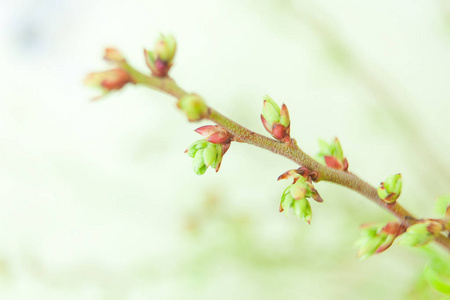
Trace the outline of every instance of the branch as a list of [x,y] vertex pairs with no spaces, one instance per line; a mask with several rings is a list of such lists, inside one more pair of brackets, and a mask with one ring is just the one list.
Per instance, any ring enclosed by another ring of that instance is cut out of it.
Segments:
[[[316,181],[328,181],[345,187],[355,191],[367,198],[393,215],[406,227],[416,224],[419,220],[410,213],[397,202],[391,204],[383,202],[378,196],[377,189],[355,175],[351,173],[330,168],[321,164],[301,150],[293,138],[290,143],[282,142],[263,136],[248,129],[231,120],[210,107],[208,107],[208,111],[204,118],[212,121],[221,126],[234,135],[236,141],[256,146],[285,157],[306,168],[318,174]],[[132,77],[135,84],[139,84],[173,96],[179,101],[184,96],[188,94],[170,77],[156,77],[144,75],[126,63],[124,63],[124,69],[128,71]],[[450,251],[450,239],[442,235],[438,235],[435,239],[435,241]]]
[[144,50],[147,65],[152,70],[152,76],[147,76],[129,65],[120,53],[114,49],[106,49],[105,59],[115,64],[118,68],[107,71],[88,75],[85,84],[102,88],[104,95],[111,91],[120,89],[127,83],[142,85],[174,97],[178,100],[177,104],[186,114],[190,122],[209,119],[220,126],[205,126],[195,130],[201,134],[209,136],[207,140],[202,140],[191,145],[188,154],[194,157],[195,166],[194,171],[198,174],[203,174],[209,165],[219,170],[222,157],[228,149],[231,141],[246,143],[285,157],[300,165],[299,169],[289,171],[281,175],[279,179],[293,178],[295,182],[284,191],[280,206],[280,211],[287,207],[293,207],[295,214],[309,222],[311,217],[310,207],[306,197],[310,197],[317,201],[323,201],[310,181],[329,181],[354,190],[395,216],[400,221],[387,223],[383,228],[365,227],[369,239],[360,251],[362,257],[387,250],[397,236],[408,231],[404,236],[405,244],[421,247],[433,239],[450,252],[450,239],[443,234],[450,229],[450,202],[448,203],[446,219],[417,219],[396,201],[401,191],[401,174],[390,177],[377,189],[353,174],[347,171],[348,165],[337,138],[331,151],[325,146],[327,153],[324,157],[326,165],[321,164],[301,150],[294,139],[289,136],[290,127],[289,114],[285,105],[280,108],[269,96],[265,100],[261,119],[263,124],[276,140],[256,133],[227,118],[209,106],[197,95],[187,93],[168,75],[176,49],[176,43],[173,37],[162,35],[155,45],[155,52]]

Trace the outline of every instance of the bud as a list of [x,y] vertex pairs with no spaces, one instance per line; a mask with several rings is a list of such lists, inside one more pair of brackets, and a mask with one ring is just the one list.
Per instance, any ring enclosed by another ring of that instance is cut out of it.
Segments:
[[334,169],[346,171],[348,170],[348,161],[344,156],[342,148],[338,138],[335,138],[333,142],[329,144],[324,141],[319,139],[319,143],[320,151],[317,157],[318,161],[327,166]]
[[390,222],[385,225],[373,224],[365,224],[361,226],[362,232],[362,237],[356,242],[360,247],[358,251],[357,256],[362,259],[366,259],[374,254],[380,253],[388,249],[393,243],[396,237],[404,231],[404,228],[397,222]]
[[217,144],[229,143],[231,140],[233,136],[232,134],[222,127],[218,125],[208,125],[197,128],[195,131],[200,134],[206,137],[207,137],[206,140],[212,143]]
[[[293,193],[299,195],[304,193],[303,197],[312,198],[318,202],[323,202],[323,200],[318,193],[311,182],[310,173],[306,168],[302,167],[294,170],[290,170],[280,175],[277,180],[293,178],[293,184],[289,187],[295,192]],[[299,197],[295,198],[299,200]],[[296,196],[292,195],[294,198]]]
[[130,83],[134,83],[129,73],[122,69],[118,68],[102,72],[97,72],[88,74],[84,81],[84,85],[88,86],[101,89],[103,93],[99,98],[114,90],[118,90],[122,89],[125,84]]
[[310,204],[306,198],[301,198],[303,199],[295,200],[293,203],[293,208],[295,215],[301,219],[306,221],[309,225],[311,223],[312,215]]
[[276,139],[282,141],[286,143],[290,142],[290,120],[288,110],[285,104],[283,104],[281,109],[275,101],[270,97],[266,95],[264,98],[263,107],[263,113],[261,116],[261,120],[266,130]]
[[203,100],[199,95],[195,94],[190,94],[183,96],[178,102],[178,106],[181,110],[185,112],[188,119],[191,122],[200,120],[207,115],[208,109],[208,108]]
[[311,222],[312,214],[310,205],[306,197],[311,197],[311,190],[310,186],[313,186],[302,177],[298,177],[296,181],[291,185],[286,188],[282,195],[280,205],[280,212],[288,209],[292,207],[295,215],[309,223]]
[[425,220],[425,221],[417,223],[407,228],[406,232],[401,235],[401,239],[399,240],[399,244],[408,246],[419,247],[423,246],[427,244],[433,240],[444,229],[443,225],[437,222],[430,220]]
[[175,38],[171,35],[164,36],[166,35],[161,34],[155,44],[154,51],[149,51],[144,49],[144,55],[148,66],[152,72],[152,74],[158,77],[162,77],[167,76],[168,73],[173,64],[173,59],[175,55],[177,46]]
[[378,195],[380,199],[387,203],[394,203],[400,195],[401,194],[402,182],[401,174],[396,174],[388,177],[385,181],[381,183],[377,190]]
[[161,34],[159,38],[157,40],[154,47],[154,52],[157,58],[167,63],[171,63],[174,57],[176,52],[177,44],[175,38],[171,35],[165,35]]
[[106,48],[105,50],[104,59],[107,61],[115,63],[120,63],[125,62],[125,58],[123,56],[117,49],[113,48]]
[[361,238],[355,243],[360,247],[357,253],[357,257],[363,260],[371,256],[376,253],[377,249],[386,241],[387,234],[381,231],[382,226],[375,224],[365,224],[360,227],[362,229]]
[[450,195],[440,196],[436,201],[436,205],[435,206],[436,212],[447,217],[449,217],[450,215]]
[[194,158],[192,166],[194,171],[197,175],[201,175],[205,173],[208,167],[212,167],[217,171],[219,170],[223,155],[223,145],[219,144],[214,144],[209,142],[205,140],[199,140],[190,145],[185,151],[189,156]]
[[366,259],[376,253],[377,249],[381,246],[386,239],[388,235],[381,233],[383,234],[378,234],[376,230],[369,230],[371,231],[366,231],[364,236],[359,240],[358,239],[357,243],[359,246],[359,248],[356,256],[362,260]]

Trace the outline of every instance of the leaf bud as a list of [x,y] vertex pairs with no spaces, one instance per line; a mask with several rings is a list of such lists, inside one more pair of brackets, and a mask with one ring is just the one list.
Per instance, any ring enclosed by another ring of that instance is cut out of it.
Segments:
[[196,94],[189,94],[184,96],[179,100],[178,105],[179,108],[186,113],[186,115],[191,122],[200,120],[207,115],[208,109],[208,107],[200,96]]
[[263,108],[263,112],[261,116],[261,120],[266,130],[276,139],[285,142],[290,142],[290,122],[289,113],[287,108],[285,104],[283,104],[281,109],[275,101],[270,97],[266,95],[264,97]]
[[385,181],[381,183],[377,190],[378,195],[380,199],[387,203],[394,203],[400,195],[401,194],[402,182],[401,174],[396,174],[388,177]]
[[173,59],[175,55],[177,45],[175,38],[171,35],[165,35],[161,34],[157,40],[153,51],[151,51],[144,49],[144,54],[147,66],[148,66],[154,76],[161,77],[165,77],[168,73],[173,64]]
[[348,162],[344,155],[340,142],[336,137],[331,144],[329,144],[323,140],[319,139],[319,153],[317,157],[318,161],[327,166],[334,169],[346,171],[348,170]]

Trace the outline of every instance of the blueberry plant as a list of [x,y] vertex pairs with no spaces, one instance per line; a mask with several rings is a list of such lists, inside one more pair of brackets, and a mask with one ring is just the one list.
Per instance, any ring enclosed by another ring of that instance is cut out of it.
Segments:
[[[279,176],[277,180],[288,179],[293,181],[282,193],[279,208],[280,212],[292,210],[297,217],[310,223],[312,218],[311,201],[324,202],[313,184],[320,181],[333,182],[355,191],[392,214],[396,219],[386,224],[361,224],[362,237],[358,242],[359,246],[358,257],[365,258],[386,251],[397,239],[399,244],[415,247],[422,247],[434,241],[450,254],[450,196],[439,197],[436,204],[440,218],[416,218],[398,203],[402,188],[402,177],[400,173],[389,176],[375,188],[349,171],[349,164],[337,137],[329,143],[319,139],[320,152],[313,158],[300,149],[295,139],[290,136],[290,117],[286,104],[279,105],[270,96],[264,96],[261,119],[263,125],[273,138],[258,134],[238,124],[207,105],[204,99],[198,94],[185,92],[169,75],[170,70],[173,65],[177,44],[172,35],[161,35],[157,40],[152,50],[144,50],[144,57],[150,72],[145,75],[132,67],[118,50],[111,48],[105,50],[104,59],[114,66],[110,70],[88,74],[85,80],[86,85],[98,88],[102,91],[102,96],[121,89],[128,84],[145,86],[172,96],[177,99],[177,107],[184,112],[191,123],[207,119],[217,125],[202,126],[195,131],[204,137],[192,143],[185,151],[193,160],[192,167],[195,174],[202,175],[210,168],[219,171],[223,158],[233,142],[250,144],[262,148],[291,160],[300,167],[285,172]],[[433,287],[442,293],[450,293],[450,263],[445,264],[429,264],[424,273]]]

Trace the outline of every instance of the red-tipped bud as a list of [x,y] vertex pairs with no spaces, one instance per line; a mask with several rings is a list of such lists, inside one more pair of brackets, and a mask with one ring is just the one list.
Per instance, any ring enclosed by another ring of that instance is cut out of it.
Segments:
[[102,72],[91,73],[85,78],[84,83],[85,85],[97,88],[100,88],[103,92],[102,96],[113,90],[120,90],[125,84],[129,83],[133,83],[132,77],[127,72],[122,69],[116,68],[118,69],[114,69]]
[[144,49],[144,54],[146,61],[147,65],[150,69],[153,75],[159,77],[163,77],[167,76],[169,71],[173,64],[173,60],[176,50],[177,45],[175,40],[173,36],[169,35],[161,35],[155,44],[154,51],[149,51]]
[[280,108],[273,99],[265,95],[263,105],[263,113],[261,116],[261,120],[266,130],[276,139],[283,142],[288,143],[291,141],[290,136],[290,122],[289,115],[287,107],[283,104],[281,110]]
[[331,144],[329,144],[323,140],[319,140],[320,152],[316,159],[321,163],[326,165],[331,168],[344,171],[347,171],[349,166],[347,159],[344,156],[342,148],[338,139],[336,137]]
[[208,125],[197,128],[195,131],[200,134],[208,138],[205,139],[210,142],[215,144],[219,144],[228,143],[232,138],[233,137],[231,133],[230,133],[222,127],[217,125]]

